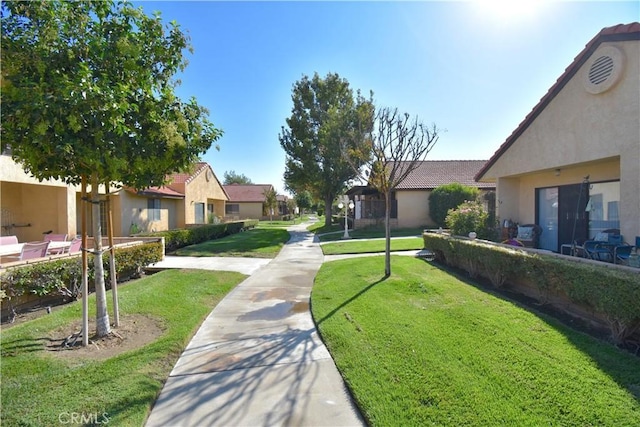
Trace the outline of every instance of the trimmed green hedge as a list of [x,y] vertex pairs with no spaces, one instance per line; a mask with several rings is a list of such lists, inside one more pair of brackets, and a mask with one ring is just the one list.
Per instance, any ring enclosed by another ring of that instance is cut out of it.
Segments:
[[[14,298],[24,295],[35,295],[39,296],[56,295],[64,295],[71,298],[76,298],[80,290],[82,279],[81,257],[74,257],[38,263],[22,265],[10,268],[0,275],[0,288],[2,292],[2,299],[9,298]],[[116,248],[115,252],[116,262],[116,275],[118,280],[137,275],[143,267],[162,260],[163,252],[162,244],[158,241],[135,246]],[[104,252],[103,260],[105,275],[105,282],[109,284],[109,252]],[[89,286],[93,284],[93,256],[89,255],[88,259],[89,273]]]
[[164,237],[165,241],[165,247],[167,252],[172,252],[180,248],[210,240],[216,239],[240,232],[254,227],[260,222],[257,220],[244,220],[225,223],[196,226],[185,229],[179,229],[149,233],[144,233],[138,234],[138,236],[149,237]]
[[541,303],[545,303],[550,294],[565,295],[575,304],[588,307],[601,314],[607,320],[614,342],[621,343],[640,329],[640,273],[611,268],[606,265],[579,262],[554,256],[530,252],[499,246],[476,240],[468,240],[435,233],[424,233],[423,237],[426,248],[434,252],[438,261],[467,271],[471,277],[481,276],[489,279],[494,286],[499,287],[506,283],[526,280],[538,288]]

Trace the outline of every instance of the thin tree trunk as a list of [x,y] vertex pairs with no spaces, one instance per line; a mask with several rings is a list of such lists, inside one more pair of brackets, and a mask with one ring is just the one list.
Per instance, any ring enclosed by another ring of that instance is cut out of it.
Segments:
[[99,193],[98,189],[99,185],[97,174],[93,172],[91,185],[92,189],[91,197],[94,247],[94,268],[95,282],[96,304],[96,334],[98,338],[106,336],[111,332],[109,318],[107,307],[105,283],[102,250],[103,252]]
[[88,262],[86,249],[87,245],[87,204],[86,200],[87,196],[87,186],[86,177],[82,175],[81,188],[81,201],[80,205],[81,209],[81,235],[82,241],[81,248],[82,270],[82,341],[82,345],[86,347],[88,344]]
[[105,185],[105,189],[107,197],[107,214],[108,212],[107,223],[110,251],[110,277],[112,292],[114,319],[114,325],[116,328],[120,326],[119,317],[119,308],[118,299],[116,270],[115,253],[113,234],[113,230],[112,199],[109,190],[109,181]]
[[390,245],[390,210],[391,205],[390,200],[390,192],[386,192],[385,195],[385,277],[389,277],[391,274]]

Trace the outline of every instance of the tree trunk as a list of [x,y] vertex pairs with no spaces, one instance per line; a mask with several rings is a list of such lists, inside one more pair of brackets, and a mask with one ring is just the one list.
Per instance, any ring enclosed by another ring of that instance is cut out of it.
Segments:
[[110,259],[110,278],[112,294],[114,321],[114,327],[117,328],[120,326],[117,279],[116,275],[115,252],[113,234],[113,226],[112,199],[109,190],[109,182],[104,184],[107,197],[107,222]]
[[385,192],[385,277],[389,277],[391,274],[390,246],[390,225],[391,197],[390,192]]
[[105,283],[102,252],[102,237],[100,207],[99,193],[98,190],[99,184],[97,174],[92,173],[91,192],[92,214],[94,246],[94,266],[96,302],[96,334],[97,338],[106,336],[111,332],[108,312],[107,307]]
[[327,227],[331,226],[332,222],[332,211],[333,195],[327,195],[324,200],[325,206],[325,226]]
[[88,270],[87,237],[87,184],[86,176],[82,176],[81,189],[81,201],[80,205],[81,209],[81,233],[82,243],[81,247],[82,267],[82,330],[83,346],[88,346]]

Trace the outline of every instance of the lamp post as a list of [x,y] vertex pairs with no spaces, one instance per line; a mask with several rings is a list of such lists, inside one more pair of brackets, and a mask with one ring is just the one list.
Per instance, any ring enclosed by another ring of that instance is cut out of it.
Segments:
[[345,204],[341,202],[338,204],[338,208],[341,209],[345,208],[345,216],[344,233],[343,238],[345,239],[349,239],[350,237],[348,231],[348,223],[347,219],[348,209],[353,209],[354,205],[353,201],[349,200],[348,201],[348,205],[345,205]]

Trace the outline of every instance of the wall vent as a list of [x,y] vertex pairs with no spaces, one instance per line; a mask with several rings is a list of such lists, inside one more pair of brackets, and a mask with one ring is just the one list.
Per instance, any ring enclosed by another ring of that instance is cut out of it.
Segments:
[[599,48],[587,62],[584,67],[584,72],[583,83],[586,90],[592,94],[600,94],[612,88],[620,79],[623,73],[624,65],[624,57],[622,52],[616,47],[610,45]]
[[614,67],[614,62],[612,58],[608,56],[601,56],[593,63],[589,71],[588,75],[589,81],[593,84],[597,85],[602,83],[606,81],[611,75]]

